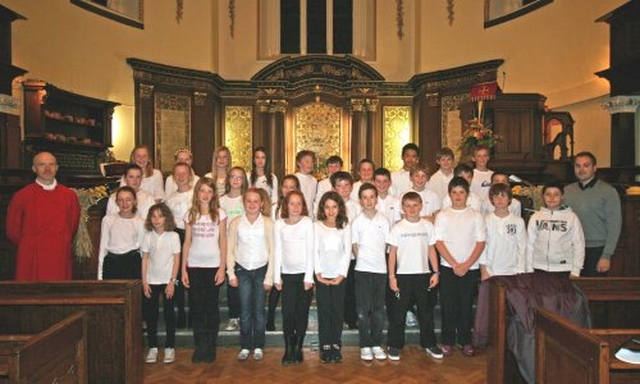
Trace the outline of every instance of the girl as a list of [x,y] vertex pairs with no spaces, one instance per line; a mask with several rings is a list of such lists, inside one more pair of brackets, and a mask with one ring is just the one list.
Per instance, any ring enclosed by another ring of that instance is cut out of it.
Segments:
[[[164,190],[162,173],[158,170],[154,169],[150,153],[149,147],[145,145],[138,145],[132,150],[130,157],[130,163],[138,165],[143,171],[143,177],[140,188],[148,193],[158,202],[164,200],[165,194]],[[121,182],[121,186],[125,185],[124,178]]]
[[[183,245],[185,237],[185,223],[183,219],[191,206],[193,198],[193,182],[195,176],[192,169],[188,164],[179,162],[174,165],[173,170],[173,182],[177,189],[172,193],[167,195],[166,203],[172,213],[174,218],[177,218],[175,231],[178,235],[180,239],[180,244]],[[177,277],[178,281],[176,285],[174,296],[174,302],[178,309],[177,328],[184,328],[187,326],[185,306],[185,292],[184,287],[181,282],[181,273],[179,272]]]
[[[184,163],[192,167],[193,159],[193,155],[188,148],[179,148],[175,153],[175,163]],[[173,175],[169,175],[165,182],[165,196],[168,198],[171,194],[175,192],[177,188],[177,183],[175,180]],[[191,168],[190,183],[191,188],[199,179],[199,178],[194,172]],[[183,217],[181,216],[175,216],[178,217]]]
[[349,268],[352,247],[351,240],[351,230],[348,224],[348,220],[344,201],[338,193],[331,191],[326,193],[321,197],[315,223],[314,242],[314,265],[318,311],[319,339],[321,350],[320,360],[324,363],[333,362],[338,363],[342,361],[341,348],[341,340],[346,284],[346,279]]
[[186,288],[191,288],[190,312],[194,334],[195,350],[192,357],[192,362],[213,362],[216,358],[216,348],[219,325],[220,321],[218,300],[220,284],[224,281],[226,258],[221,256],[226,254],[226,213],[219,207],[214,180],[204,177],[199,180],[194,189],[192,205],[185,217],[185,241],[182,253],[182,281]]
[[232,160],[231,153],[228,147],[224,146],[220,146],[215,150],[212,162],[212,171],[206,174],[205,177],[213,178],[216,188],[217,196],[222,196],[225,192],[226,179],[227,175],[231,168]]
[[107,214],[102,220],[99,253],[98,280],[109,279],[140,279],[141,261],[139,250],[144,232],[144,220],[136,214],[136,193],[133,188],[126,186],[119,188],[116,192],[114,198],[119,209],[117,213]]
[[175,227],[175,221],[170,209],[165,204],[159,203],[150,208],[145,224],[146,232],[141,246],[142,256],[142,278],[144,294],[143,303],[143,311],[147,327],[149,350],[146,360],[147,364],[157,362],[158,348],[157,328],[159,309],[159,295],[163,300],[163,310],[166,329],[166,334],[164,356],[164,363],[172,363],[175,358],[174,344],[175,336],[175,318],[173,298],[175,290],[180,260],[180,240],[178,234],[172,231]]
[[[239,167],[233,167],[227,174],[225,186],[225,193],[220,199],[220,205],[227,215],[227,230],[230,222],[235,218],[244,215],[243,196],[248,187],[248,183],[247,176],[243,168]],[[239,295],[237,287],[227,285],[226,293],[227,297],[229,319],[225,329],[227,331],[233,331],[238,330],[239,325],[240,309]]]
[[270,205],[276,205],[278,202],[278,180],[275,174],[271,173],[271,162],[269,158],[265,147],[256,147],[253,152],[253,160],[249,183],[250,186],[264,189],[267,193],[270,199]]
[[286,195],[281,214],[282,218],[276,222],[274,230],[275,234],[274,249],[274,281],[276,289],[282,290],[283,333],[285,340],[285,352],[282,359],[283,365],[302,362],[303,358],[302,348],[308,324],[309,309],[313,294],[313,237],[314,233],[313,223],[309,217],[304,197],[301,191],[295,190]]
[[[299,190],[300,186],[298,178],[295,175],[289,174],[284,177],[278,201],[278,203],[272,206],[272,212],[271,217],[274,221],[281,218],[281,207],[285,197],[290,191]],[[280,291],[274,288],[272,288],[269,293],[267,321],[266,328],[267,331],[275,331],[275,314],[276,308],[280,299]]]
[[238,287],[241,311],[240,342],[242,347],[236,359],[243,361],[247,359],[251,350],[254,350],[254,360],[261,360],[263,356],[263,351],[265,344],[265,305],[266,294],[271,288],[273,280],[273,223],[270,217],[270,202],[267,194],[263,189],[251,188],[243,195],[245,214],[234,219],[229,226],[227,264],[227,273],[229,277],[229,286]]
[[[136,193],[136,199],[137,203],[136,208],[136,212],[143,221],[146,220],[149,208],[155,203],[153,196],[141,188],[141,183],[143,179],[143,171],[137,164],[127,164],[123,177],[124,185],[132,188]],[[107,214],[118,213],[119,209],[116,200],[116,196],[114,192],[110,197],[107,203]]]

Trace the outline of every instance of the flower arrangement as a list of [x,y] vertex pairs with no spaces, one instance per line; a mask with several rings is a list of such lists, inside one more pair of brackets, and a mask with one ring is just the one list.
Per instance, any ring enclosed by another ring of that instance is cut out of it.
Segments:
[[530,199],[534,210],[535,211],[539,210],[543,205],[542,193],[543,185],[516,185],[512,187],[512,192],[514,196],[518,196],[523,197]]
[[89,208],[97,203],[103,198],[108,196],[108,191],[105,185],[102,185],[87,189],[74,189],[78,199],[81,208],[80,221],[74,240],[74,253],[78,260],[88,259],[92,257],[93,247],[87,226],[89,217],[88,212]]
[[469,153],[472,151],[475,146],[481,145],[490,148],[494,147],[496,143],[502,141],[502,137],[494,132],[489,126],[485,126],[478,118],[474,118],[469,120],[464,131],[459,145],[459,149],[464,152]]

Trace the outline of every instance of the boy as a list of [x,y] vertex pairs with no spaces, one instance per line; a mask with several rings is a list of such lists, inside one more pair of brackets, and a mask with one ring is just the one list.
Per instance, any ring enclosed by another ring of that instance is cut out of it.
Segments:
[[441,257],[441,281],[440,290],[442,321],[441,343],[444,356],[450,356],[452,352],[452,346],[456,342],[461,345],[464,356],[473,356],[474,352],[471,342],[472,316],[472,308],[479,272],[478,260],[485,246],[486,234],[485,222],[481,214],[467,205],[467,200],[469,193],[469,185],[466,180],[461,177],[454,177],[449,185],[449,193],[452,203],[451,207],[441,211],[436,218],[436,247]]
[[304,196],[308,211],[311,218],[314,217],[313,211],[314,205],[314,200],[316,195],[317,185],[318,183],[313,174],[315,159],[315,153],[308,150],[302,150],[296,154],[296,166],[298,170],[295,174],[299,181],[300,185],[300,189]]
[[359,195],[359,189],[361,185],[365,183],[369,183],[373,184],[373,176],[375,168],[375,164],[370,160],[365,158],[360,161],[358,165],[358,173],[359,181],[354,183],[353,188],[350,199],[359,204],[360,202]]
[[392,173],[391,177],[392,185],[392,194],[400,199],[406,191],[411,188],[411,184],[409,171],[419,162],[420,149],[415,143],[408,143],[402,147],[402,154],[403,168]]
[[[459,164],[454,168],[454,173],[455,177],[462,177],[470,185],[473,179],[473,169],[469,165],[465,164]],[[469,190],[467,199],[466,204],[478,212],[482,212],[482,202],[479,196],[473,192]],[[442,205],[442,209],[448,208],[452,206],[451,197],[449,194],[443,199]]]
[[360,202],[362,209],[361,214],[356,217],[352,225],[352,234],[353,252],[356,257],[355,274],[354,273],[356,306],[358,317],[358,327],[361,359],[365,361],[383,360],[387,357],[382,347],[382,332],[384,324],[385,294],[387,282],[386,247],[385,241],[389,233],[389,224],[387,219],[376,210],[378,195],[376,187],[369,183],[363,183],[359,190]]
[[378,193],[377,211],[387,218],[390,227],[392,227],[395,223],[401,219],[400,200],[388,192],[391,185],[391,173],[385,168],[378,168],[374,173],[374,184]]
[[[361,211],[361,206],[350,200],[350,196],[352,189],[353,178],[349,172],[338,171],[332,174],[330,178],[333,190],[341,196],[345,203],[346,212],[348,219],[348,223],[351,224]],[[352,254],[346,282],[344,308],[344,320],[350,329],[357,329],[357,318],[355,298],[354,270],[355,266],[355,259]]]
[[453,167],[455,156],[452,150],[447,147],[443,147],[436,153],[436,162],[440,168],[431,177],[428,183],[428,188],[436,193],[439,197],[441,202],[448,194],[448,184],[454,176]]
[[[510,188],[510,184],[509,180],[508,175],[502,172],[494,172],[491,176],[491,186],[498,184],[503,184]],[[519,200],[512,198],[512,194],[511,192],[510,202],[508,208],[509,212],[518,217],[521,217],[521,204]],[[483,214],[487,215],[493,212],[495,208],[495,204],[491,200],[491,195],[489,192],[489,198],[483,202]]]
[[322,196],[327,192],[333,189],[331,181],[331,176],[342,169],[343,165],[343,161],[341,157],[336,155],[334,155],[327,158],[325,162],[327,172],[327,176],[319,182],[318,182],[314,205],[314,213],[317,213],[318,204]]
[[473,336],[473,346],[481,348],[485,347],[488,340],[489,316],[489,290],[488,279],[493,276],[506,276],[524,273],[526,265],[525,255],[527,240],[527,234],[524,220],[510,211],[510,202],[513,198],[511,188],[503,182],[491,185],[489,192],[489,200],[494,207],[494,211],[486,215],[485,220],[487,231],[486,245],[479,261],[480,265],[481,281],[478,299]]
[[426,188],[427,183],[429,180],[429,170],[426,164],[419,164],[410,170],[410,177],[413,185],[409,191],[418,193],[421,197],[423,203],[422,206],[421,217],[422,217],[434,223],[435,214],[441,209],[441,201],[436,193]]
[[474,147],[473,151],[472,160],[475,164],[475,168],[473,170],[473,178],[470,187],[470,191],[473,192],[480,197],[481,201],[485,201],[488,197],[488,191],[491,184],[491,176],[493,172],[487,168],[490,158],[490,150],[488,147],[479,145],[479,146]]
[[[419,193],[409,192],[402,197],[402,208],[405,214],[405,218],[392,227],[386,242],[390,245],[388,265],[389,281],[389,287],[395,294],[395,299],[391,300],[389,312],[388,345],[388,359],[395,361],[400,360],[400,351],[404,345],[405,318],[409,307],[417,301],[419,325],[420,329],[420,344],[431,357],[440,360],[443,356],[442,351],[436,344],[432,308],[429,304],[430,296],[435,293],[431,290],[439,284],[439,272],[437,268],[437,256],[435,250],[435,232],[433,224],[421,218],[422,203]],[[434,265],[434,271],[430,270],[429,264]]]
[[[143,179],[143,170],[137,164],[129,164],[125,167],[125,171],[123,177],[123,185],[128,186],[134,189],[136,193],[137,206],[136,215],[146,221],[148,210],[155,204],[155,200],[151,194],[141,188],[141,184]],[[112,193],[108,200],[106,212],[107,214],[118,213],[120,210],[116,203],[116,193]]]
[[545,207],[534,213],[529,221],[528,230],[528,241],[526,254],[527,264],[527,272],[533,272],[533,270],[540,270],[550,272],[569,272],[573,277],[578,277],[583,266],[585,254],[585,243],[581,224],[577,216],[570,208],[563,205],[564,189],[560,184],[548,184],[543,187],[542,193]]

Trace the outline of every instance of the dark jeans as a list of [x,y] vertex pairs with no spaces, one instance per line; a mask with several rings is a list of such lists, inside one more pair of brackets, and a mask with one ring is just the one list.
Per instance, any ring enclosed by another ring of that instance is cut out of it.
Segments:
[[247,270],[237,263],[234,270],[238,280],[238,289],[240,301],[240,344],[242,349],[265,348],[265,310],[266,292],[264,288],[264,281],[267,269],[267,265],[254,270]]
[[597,265],[602,255],[604,247],[586,247],[585,250],[585,257],[583,267],[580,274],[581,277],[606,277],[610,274],[608,272],[602,273],[597,271]]
[[163,308],[166,331],[165,348],[174,348],[175,340],[175,333],[176,327],[175,322],[174,303],[174,299],[168,299],[164,293],[167,285],[150,285],[151,291],[150,299],[143,295],[143,312],[147,327],[147,335],[149,348],[158,348],[157,328],[159,313],[159,296],[161,296],[163,301]]
[[426,348],[436,345],[436,339],[434,331],[433,309],[430,303],[430,296],[436,294],[429,289],[429,281],[432,274],[396,274],[399,291],[399,298],[396,294],[391,303],[388,336],[388,346],[400,349],[404,348],[405,338],[405,321],[408,309],[417,303],[417,315],[420,331],[420,344],[422,348]]
[[344,317],[344,306],[346,287],[346,280],[344,280],[338,285],[325,285],[316,281],[316,295],[318,318],[318,326],[319,342],[321,346],[330,345],[342,345],[341,339]]
[[358,321],[359,343],[361,348],[367,347],[380,346],[382,342],[382,333],[384,325],[385,295],[387,284],[387,274],[372,273],[368,272],[355,271],[355,292]]
[[188,268],[191,295],[190,308],[190,312],[194,334],[194,338],[197,344],[203,339],[197,335],[207,335],[206,339],[214,345],[217,339],[220,321],[219,310],[219,291],[220,287],[215,284],[215,278],[218,268]]
[[304,273],[299,274],[281,274],[282,284],[282,302],[283,332],[285,338],[296,336],[300,338],[305,338],[308,322],[309,310],[313,295],[313,290],[304,290]]
[[442,317],[442,330],[441,343],[447,345],[452,345],[456,343],[456,335],[457,337],[457,342],[461,345],[471,344],[471,331],[473,324],[473,301],[477,290],[479,274],[479,270],[470,270],[462,277],[455,275],[452,268],[442,266],[440,269],[441,273],[440,292],[440,298]]
[[141,279],[141,253],[137,250],[133,250],[123,254],[116,254],[109,252],[105,257],[103,261],[103,280],[114,279]]
[[355,274],[355,270],[356,260],[352,260],[351,259],[347,277],[345,282],[346,286],[345,290],[344,307],[344,321],[351,327],[357,324],[358,316],[356,306],[356,295],[355,280],[354,278]]
[[227,279],[226,295],[227,299],[228,311],[228,315],[229,319],[238,318],[240,317],[240,301],[238,287],[232,287],[228,285],[228,281]]

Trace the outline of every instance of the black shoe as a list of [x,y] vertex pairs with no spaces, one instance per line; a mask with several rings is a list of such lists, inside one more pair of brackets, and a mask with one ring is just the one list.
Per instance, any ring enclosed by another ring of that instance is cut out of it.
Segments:
[[304,337],[297,337],[296,343],[294,349],[293,356],[294,362],[298,364],[303,362],[304,359],[303,350]]
[[332,347],[332,352],[331,361],[334,363],[341,363],[343,358],[342,359],[341,348],[339,345],[335,344]]
[[215,362],[217,356],[216,349],[215,347],[207,347],[204,352],[204,354],[202,360],[204,362],[211,363]]
[[295,337],[286,337],[285,335],[285,351],[281,360],[282,365],[286,366],[290,365],[294,363],[293,358],[293,346],[294,344],[292,342]]
[[203,360],[204,355],[203,353],[204,351],[202,349],[196,348],[192,356],[191,361],[193,363],[197,363],[204,362],[204,358]]
[[322,363],[329,363],[332,361],[333,351],[330,345],[323,345],[320,351],[320,359]]

